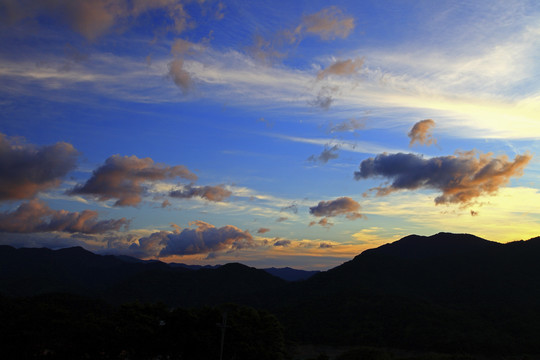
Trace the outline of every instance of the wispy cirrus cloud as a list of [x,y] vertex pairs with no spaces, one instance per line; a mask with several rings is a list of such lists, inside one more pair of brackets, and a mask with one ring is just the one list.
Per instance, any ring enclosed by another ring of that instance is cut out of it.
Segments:
[[217,202],[224,201],[232,195],[232,191],[226,189],[223,185],[209,186],[196,186],[192,184],[188,184],[181,189],[169,191],[169,196],[175,198],[188,198],[199,197],[205,199],[209,201]]
[[284,34],[287,39],[292,43],[299,43],[305,35],[314,35],[318,36],[323,40],[332,40],[338,38],[346,38],[355,27],[355,21],[353,17],[345,15],[341,9],[335,6],[330,6],[315,13],[304,16],[300,24],[293,30],[286,31]]
[[336,159],[339,157],[339,152],[338,154],[339,146],[337,145],[333,145],[335,146],[330,147],[327,144],[323,150],[318,156],[312,155],[306,160],[309,161],[317,163],[326,164],[329,160]]
[[357,73],[361,68],[364,62],[364,58],[354,58],[356,59],[337,60],[330,65],[326,68],[318,72],[317,76],[317,80],[321,80],[327,77],[332,75],[339,76],[344,76],[353,75]]

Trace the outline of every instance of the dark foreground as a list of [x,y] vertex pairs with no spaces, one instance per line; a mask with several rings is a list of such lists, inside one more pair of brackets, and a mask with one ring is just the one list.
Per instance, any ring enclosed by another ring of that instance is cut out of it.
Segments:
[[[429,237],[411,236],[363,253],[340,266],[302,281],[288,282],[260,270],[237,264],[228,264],[218,268],[194,270],[172,267],[163,263],[96,255],[79,248],[61,250],[0,248],[0,335],[3,343],[2,358],[115,359],[219,359],[223,314],[228,314],[222,359],[540,359],[540,238],[506,244],[494,243],[471,235],[442,233]],[[306,344],[330,346],[307,350]]]

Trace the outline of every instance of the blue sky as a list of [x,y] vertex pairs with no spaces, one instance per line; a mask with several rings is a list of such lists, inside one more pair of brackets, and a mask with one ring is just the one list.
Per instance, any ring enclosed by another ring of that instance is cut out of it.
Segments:
[[236,261],[257,267],[284,266],[324,270],[346,261],[362,251],[414,233],[428,235],[441,231],[472,233],[500,243],[539,236],[540,208],[538,147],[540,135],[540,5],[534,1],[294,1],[178,1],[174,0],[24,1],[0,0],[0,186],[0,243],[16,246],[82,246],[92,251],[187,263],[212,264]]

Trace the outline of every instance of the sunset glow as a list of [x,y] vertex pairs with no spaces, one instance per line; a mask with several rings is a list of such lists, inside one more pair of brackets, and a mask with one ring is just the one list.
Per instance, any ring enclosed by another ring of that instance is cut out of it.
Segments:
[[500,243],[540,236],[540,3],[526,0],[405,2],[401,1],[248,1],[132,0],[0,1],[0,243],[20,247],[83,247],[99,254],[121,254],[141,258],[201,265],[238,262],[257,267],[333,268],[363,251],[411,234],[430,235],[439,232],[469,233]]

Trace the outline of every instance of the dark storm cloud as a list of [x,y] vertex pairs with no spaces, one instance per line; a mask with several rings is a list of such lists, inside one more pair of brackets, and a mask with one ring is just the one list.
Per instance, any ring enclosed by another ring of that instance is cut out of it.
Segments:
[[232,225],[228,225],[218,228],[208,223],[201,221],[197,221],[193,223],[197,228],[186,228],[179,232],[171,233],[166,233],[163,237],[163,241],[165,246],[160,252],[160,256],[200,254],[226,250],[231,251],[247,248],[254,247],[255,243],[252,236],[248,231],[244,231]]
[[307,159],[308,161],[317,162],[322,164],[326,164],[329,160],[336,159],[339,157],[338,151],[339,149],[338,145],[334,145],[330,149],[327,144],[324,149],[318,156],[312,155]]
[[490,153],[483,154],[470,151],[452,156],[444,156],[425,159],[420,155],[399,153],[395,154],[380,154],[373,158],[369,158],[361,162],[359,171],[355,172],[355,179],[358,180],[376,177],[383,177],[392,181],[391,185],[376,187],[377,195],[386,195],[392,192],[404,189],[413,190],[422,188],[439,190],[443,193],[434,199],[436,204],[451,203],[459,203],[466,204],[478,196],[496,193],[499,188],[509,182],[510,177],[522,175],[524,167],[528,164],[532,157],[530,154],[518,155],[510,162],[506,156],[495,157]]
[[310,207],[309,213],[313,215],[319,217],[331,217],[341,215],[345,215],[348,219],[352,220],[363,217],[365,216],[359,213],[360,208],[360,204],[354,200],[349,197],[341,197],[334,200],[326,201],[320,201],[317,206]]
[[63,210],[54,210],[50,208],[43,202],[36,200],[32,200],[22,204],[13,212],[6,212],[0,213],[0,232],[21,233],[28,233],[51,232],[55,231],[73,233],[98,234],[118,230],[129,225],[129,220],[124,218],[97,221],[98,213],[94,211],[86,210],[79,212],[70,212]]
[[427,145],[436,144],[436,139],[432,138],[431,129],[435,126],[435,122],[431,119],[426,119],[416,123],[413,127],[408,134],[410,141],[409,146],[411,146],[416,142],[419,144]]
[[191,185],[184,186],[184,188],[180,190],[175,190],[170,192],[169,196],[177,198],[188,198],[199,197],[208,200],[208,201],[219,202],[223,201],[232,195],[232,192],[224,188],[223,185],[211,186],[196,186],[189,184]]
[[75,194],[95,196],[98,200],[103,201],[111,199],[117,199],[114,206],[135,206],[141,202],[141,197],[145,190],[144,184],[178,177],[196,181],[196,175],[192,173],[184,166],[168,166],[164,164],[155,163],[151,158],[139,158],[135,156],[127,156],[113,155],[106,160],[105,164],[94,170],[92,176],[85,184],[76,186],[68,194]]
[[40,147],[22,142],[22,140],[8,137],[0,133],[0,201],[32,198],[39,192],[58,186],[65,175],[76,167],[78,153],[71,144],[61,142],[51,145]]

